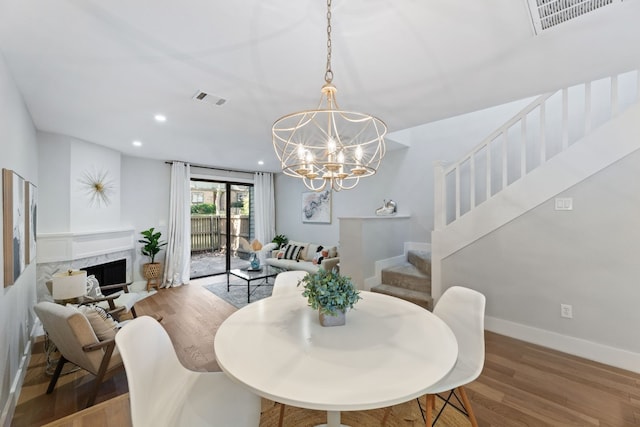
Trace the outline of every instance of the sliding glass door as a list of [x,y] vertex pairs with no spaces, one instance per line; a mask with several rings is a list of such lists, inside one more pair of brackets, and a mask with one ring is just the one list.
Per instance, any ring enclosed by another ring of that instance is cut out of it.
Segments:
[[231,269],[249,266],[248,260],[251,252],[250,243],[254,238],[253,184],[198,180],[191,180],[191,279],[225,273]]

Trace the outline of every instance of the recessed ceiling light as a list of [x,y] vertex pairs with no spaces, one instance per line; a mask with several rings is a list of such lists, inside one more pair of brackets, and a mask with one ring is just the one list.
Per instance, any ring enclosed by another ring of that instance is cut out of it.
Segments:
[[167,120],[166,116],[165,116],[161,114],[156,114],[154,117],[154,119],[158,122],[165,122]]
[[132,142],[132,145],[138,147],[142,146],[142,142],[138,140],[136,140]]
[[258,162],[259,165],[264,165],[264,161],[261,160],[259,161]]

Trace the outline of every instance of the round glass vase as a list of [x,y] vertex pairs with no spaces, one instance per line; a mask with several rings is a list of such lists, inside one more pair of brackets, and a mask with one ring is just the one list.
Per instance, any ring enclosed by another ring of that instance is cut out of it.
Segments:
[[260,261],[256,253],[255,252],[251,254],[250,261],[250,266],[252,270],[258,270],[260,267]]

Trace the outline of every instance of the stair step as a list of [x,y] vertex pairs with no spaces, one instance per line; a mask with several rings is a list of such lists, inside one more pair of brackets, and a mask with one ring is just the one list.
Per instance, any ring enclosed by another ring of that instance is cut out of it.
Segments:
[[426,251],[413,250],[409,250],[407,254],[407,259],[409,263],[413,264],[417,268],[429,276],[431,273],[431,253]]
[[382,284],[395,286],[419,292],[431,293],[431,279],[430,275],[425,273],[412,264],[406,262],[401,264],[383,269],[381,272],[381,280]]
[[392,296],[411,302],[429,310],[432,310],[433,304],[433,299],[429,293],[411,290],[408,289],[390,285],[381,284],[371,288],[371,291]]

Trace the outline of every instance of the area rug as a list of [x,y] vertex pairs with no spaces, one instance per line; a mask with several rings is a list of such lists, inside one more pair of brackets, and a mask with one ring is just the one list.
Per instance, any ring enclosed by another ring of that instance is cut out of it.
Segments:
[[[207,290],[236,307],[241,308],[247,305],[247,284],[245,280],[239,279],[231,276],[230,281],[230,288],[227,292],[227,279],[226,275],[212,276],[212,283],[203,285]],[[250,287],[250,301],[254,302],[267,297],[271,296],[273,285],[261,285],[259,281],[252,281]],[[269,283],[273,284],[273,278],[271,278]]]

